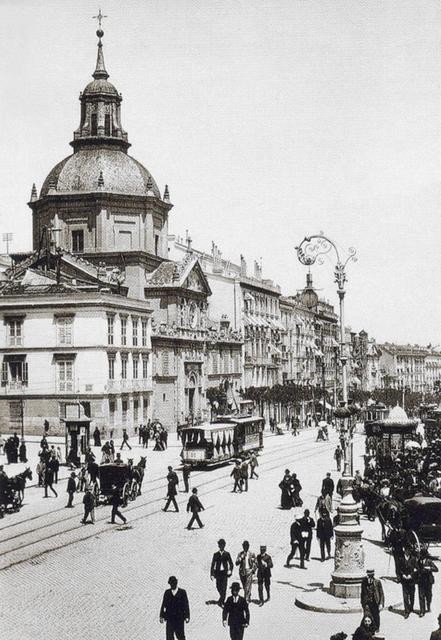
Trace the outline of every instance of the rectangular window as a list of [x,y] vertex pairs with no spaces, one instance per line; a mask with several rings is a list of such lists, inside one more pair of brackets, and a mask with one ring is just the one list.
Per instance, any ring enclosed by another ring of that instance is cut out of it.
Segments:
[[115,357],[113,356],[108,356],[108,379],[110,380],[114,380],[115,378]]
[[114,426],[115,422],[115,414],[116,410],[115,401],[113,400],[109,400],[109,417],[110,425],[113,426]]
[[142,331],[142,345],[143,347],[148,346],[147,337],[148,337],[147,328],[147,321],[146,319],[142,319],[141,323]]
[[159,255],[159,235],[155,234],[155,254],[156,256]]
[[23,319],[7,319],[8,335],[8,342],[9,346],[23,346]]
[[134,379],[138,379],[138,368],[139,358],[137,354],[133,354],[132,357],[133,378]]
[[212,355],[212,373],[214,374],[218,374],[218,356],[217,352],[213,352]]
[[58,375],[58,390],[62,392],[71,392],[74,390],[73,379],[73,360],[60,360],[57,361]]
[[134,399],[133,402],[133,421],[136,426],[138,422],[139,406],[139,401],[138,399]]
[[19,359],[15,360],[3,360],[2,367],[2,386],[9,384],[11,388],[19,388],[28,384],[28,363],[23,359]]
[[122,402],[122,426],[125,427],[127,426],[127,421],[128,405],[128,401],[123,399]]
[[91,115],[91,135],[93,136],[97,136],[97,114],[95,113]]
[[107,336],[108,345],[113,345],[114,343],[114,316],[107,315]]
[[123,379],[127,379],[127,364],[128,358],[127,354],[121,354],[121,378]]
[[124,315],[120,317],[121,323],[121,345],[124,346],[127,344],[127,319]]
[[105,114],[105,136],[110,136],[111,134],[111,125],[110,114]]
[[144,397],[143,400],[143,422],[146,423],[148,418],[148,410],[149,402],[147,397]]
[[165,350],[162,354],[162,375],[164,376],[168,376],[169,374],[169,352]]
[[60,346],[68,346],[72,345],[73,327],[73,317],[69,316],[64,317],[56,317],[57,329],[57,344]]
[[149,362],[147,354],[142,357],[142,376],[144,380],[147,380],[148,378],[148,362]]
[[72,252],[75,253],[83,253],[84,251],[84,231],[82,230],[72,230],[71,236],[72,242]]
[[134,346],[138,346],[138,318],[132,318],[132,345]]

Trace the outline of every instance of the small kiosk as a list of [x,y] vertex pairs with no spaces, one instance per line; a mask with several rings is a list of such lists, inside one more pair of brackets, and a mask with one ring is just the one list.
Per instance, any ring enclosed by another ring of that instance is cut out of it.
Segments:
[[399,456],[403,455],[409,441],[415,442],[416,434],[417,420],[409,419],[405,411],[401,407],[397,406],[390,411],[388,418],[367,424],[366,425],[366,435],[375,437],[377,441],[376,452],[377,463],[380,469],[386,469],[394,467],[394,456]]
[[71,462],[77,466],[79,466],[85,462],[85,454],[89,446],[90,432],[90,425],[91,421],[90,417],[86,416],[84,412],[84,407],[79,403],[65,404],[65,417],[61,420],[65,426],[65,454],[67,462]]

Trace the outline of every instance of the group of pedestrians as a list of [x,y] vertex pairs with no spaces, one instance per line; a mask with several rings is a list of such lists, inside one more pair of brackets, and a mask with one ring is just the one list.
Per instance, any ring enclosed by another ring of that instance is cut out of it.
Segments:
[[242,460],[236,460],[235,464],[229,476],[233,477],[234,483],[232,492],[234,493],[238,492],[240,493],[248,491],[248,480],[260,478],[256,471],[256,467],[258,466],[257,454],[253,453],[248,457],[246,457]]
[[0,434],[0,455],[5,455],[6,457],[7,464],[15,464],[19,462],[26,463],[27,461],[26,445],[24,439],[20,440],[16,433],[6,439]]
[[283,477],[278,487],[281,489],[281,509],[289,510],[289,509],[303,505],[303,501],[300,496],[300,494],[302,487],[296,473],[291,473],[289,469],[286,469]]
[[146,424],[140,424],[138,430],[138,443],[142,445],[143,448],[148,448],[149,441],[154,442],[154,451],[165,451],[168,446],[168,430],[158,422],[153,422],[149,419]]

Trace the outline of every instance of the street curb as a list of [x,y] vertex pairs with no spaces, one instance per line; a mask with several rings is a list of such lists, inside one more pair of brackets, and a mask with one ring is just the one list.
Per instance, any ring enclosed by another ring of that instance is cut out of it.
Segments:
[[347,600],[337,598],[323,590],[319,589],[314,591],[305,593],[295,598],[295,605],[302,609],[320,613],[346,614],[353,613],[361,613],[363,610],[358,599],[354,599],[354,603],[347,599]]

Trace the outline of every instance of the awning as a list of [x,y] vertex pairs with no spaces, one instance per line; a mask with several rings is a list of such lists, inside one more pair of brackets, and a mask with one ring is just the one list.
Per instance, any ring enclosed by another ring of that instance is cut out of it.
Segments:
[[277,319],[273,321],[277,329],[281,330],[279,331],[284,331],[285,329],[284,325]]

